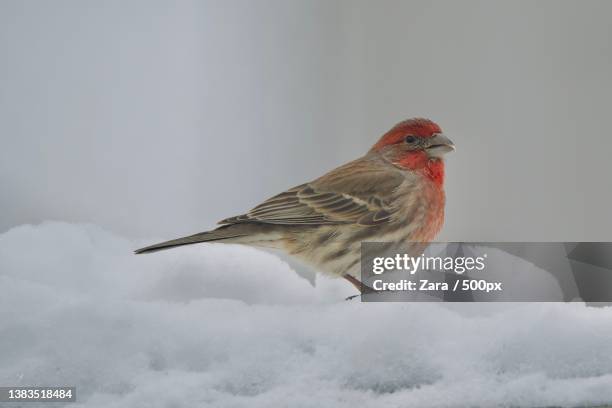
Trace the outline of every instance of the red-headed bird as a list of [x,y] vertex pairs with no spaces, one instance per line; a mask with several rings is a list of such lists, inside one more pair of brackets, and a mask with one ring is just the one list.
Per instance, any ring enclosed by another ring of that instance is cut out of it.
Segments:
[[344,277],[362,292],[370,290],[358,280],[360,263],[361,242],[392,242],[402,244],[413,242],[425,243],[431,241],[443,226],[445,200],[443,155],[455,149],[454,145],[442,132],[437,124],[427,119],[413,118],[399,123],[390,130],[362,157],[341,166],[310,182],[297,186],[268,199],[245,214],[221,220],[217,229],[153,245],[137,250],[138,254],[156,251],[184,245],[206,242],[231,243],[280,249],[312,265],[320,271],[331,275]]

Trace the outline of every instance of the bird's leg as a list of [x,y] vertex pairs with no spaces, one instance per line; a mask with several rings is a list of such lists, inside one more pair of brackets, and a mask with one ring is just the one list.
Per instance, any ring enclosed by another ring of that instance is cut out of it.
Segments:
[[346,274],[342,276],[344,278],[351,283],[354,287],[360,291],[360,293],[368,293],[375,292],[375,290],[364,284],[356,278],[351,275],[347,274]]
[[362,295],[361,294],[377,292],[374,289],[364,284],[356,278],[348,274],[343,275],[344,280],[345,279],[353,285],[360,292],[360,295],[349,296],[346,300],[350,300],[354,298],[355,297]]

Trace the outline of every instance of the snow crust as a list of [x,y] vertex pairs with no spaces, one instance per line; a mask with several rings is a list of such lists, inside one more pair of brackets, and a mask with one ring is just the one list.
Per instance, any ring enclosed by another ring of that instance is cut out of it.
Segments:
[[318,277],[315,288],[274,255],[246,247],[223,245],[199,245],[148,255],[133,256],[133,249],[155,241],[131,242],[93,225],[46,222],[40,225],[16,227],[0,235],[0,385],[75,385],[79,402],[70,407],[352,407],[585,406],[612,403],[612,308],[592,308],[579,303],[503,304],[368,303],[343,300],[354,291],[345,281]]

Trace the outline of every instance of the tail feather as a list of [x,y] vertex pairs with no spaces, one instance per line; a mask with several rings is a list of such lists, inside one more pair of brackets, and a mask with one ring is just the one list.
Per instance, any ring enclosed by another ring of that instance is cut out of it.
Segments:
[[229,226],[223,226],[214,230],[200,233],[160,243],[135,250],[135,254],[149,253],[172,248],[180,246],[206,242],[229,240],[246,236],[245,231],[240,231]]

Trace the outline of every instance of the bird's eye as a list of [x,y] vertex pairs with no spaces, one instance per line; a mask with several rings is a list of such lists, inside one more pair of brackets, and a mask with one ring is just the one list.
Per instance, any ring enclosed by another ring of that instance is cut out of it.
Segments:
[[415,136],[410,135],[405,137],[405,142],[409,144],[411,144],[415,143],[417,139],[416,138]]

